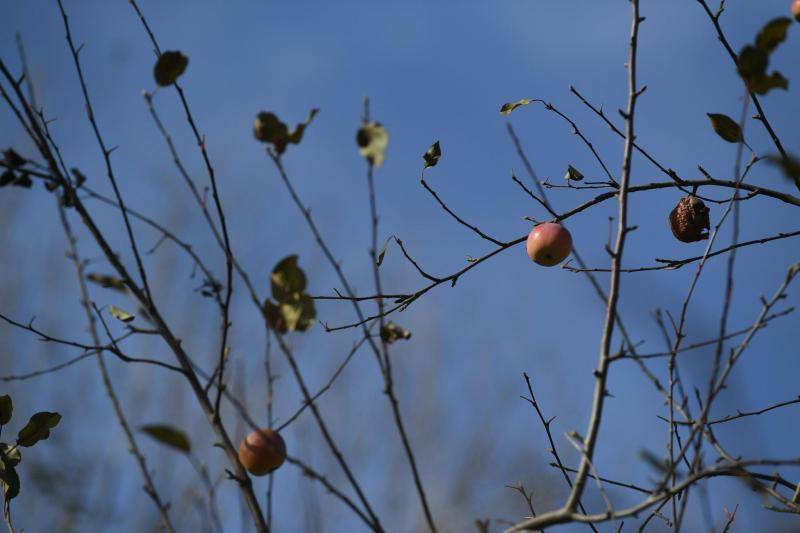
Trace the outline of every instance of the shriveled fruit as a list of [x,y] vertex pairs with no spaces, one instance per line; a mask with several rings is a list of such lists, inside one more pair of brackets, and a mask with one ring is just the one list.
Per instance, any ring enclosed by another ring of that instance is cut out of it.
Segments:
[[675,237],[680,241],[688,243],[708,239],[708,231],[710,227],[709,216],[709,209],[702,200],[694,196],[688,196],[681,199],[674,209],[670,212],[669,219],[670,227]]

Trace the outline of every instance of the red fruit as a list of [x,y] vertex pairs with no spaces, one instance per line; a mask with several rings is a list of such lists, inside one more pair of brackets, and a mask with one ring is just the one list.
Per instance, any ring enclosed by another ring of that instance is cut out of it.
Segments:
[[547,222],[539,224],[533,228],[527,239],[526,247],[528,255],[533,261],[540,265],[549,267],[557,265],[565,259],[571,251],[572,247],[572,239],[569,231],[560,224]]
[[286,445],[281,436],[273,430],[265,428],[251,432],[241,443],[238,452],[239,460],[248,472],[255,476],[263,476],[273,471],[282,465],[286,458]]
[[800,0],[794,0],[791,5],[791,12],[795,19],[796,20],[800,23]]

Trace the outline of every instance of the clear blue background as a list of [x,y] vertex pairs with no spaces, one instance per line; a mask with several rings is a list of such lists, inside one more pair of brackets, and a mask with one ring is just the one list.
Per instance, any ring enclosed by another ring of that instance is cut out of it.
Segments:
[[[547,217],[510,179],[512,171],[525,176],[498,111],[501,104],[524,97],[547,99],[574,119],[618,176],[622,158],[622,141],[568,92],[571,83],[621,126],[616,109],[625,105],[629,2],[496,1],[492,2],[140,2],[162,48],[182,50],[191,60],[182,80],[217,173],[236,253],[266,296],[270,268],[285,255],[298,252],[313,294],[329,294],[339,285],[260,145],[252,139],[251,122],[260,109],[273,110],[289,124],[301,121],[312,106],[322,109],[300,145],[289,148],[284,165],[359,293],[372,292],[365,165],[353,143],[365,94],[372,99],[372,116],[385,125],[391,137],[386,162],[377,172],[381,239],[397,234],[426,269],[438,275],[453,272],[492,248],[446,215],[419,185],[420,156],[434,140],[441,140],[443,158],[427,179],[457,213],[503,241],[519,237],[531,228],[523,216]],[[519,495],[503,486],[521,482],[534,491],[537,511],[560,506],[567,489],[550,462],[545,434],[525,401],[522,371],[530,373],[537,393],[567,465],[579,460],[563,432],[586,429],[604,309],[584,277],[559,269],[538,269],[518,246],[470,272],[454,288],[440,287],[394,319],[415,335],[392,349],[399,397],[436,519],[445,531],[469,531],[476,518],[517,521],[528,513]],[[24,453],[22,494],[13,504],[15,524],[29,531],[140,531],[154,527],[154,513],[101,386],[94,362],[87,360],[54,376],[2,386],[16,401],[17,425],[34,410],[58,409],[65,417],[50,440]],[[128,2],[66,1],[101,130],[108,144],[119,146],[111,158],[128,204],[165,223],[194,245],[221,278],[225,261],[193,204],[145,107],[142,90],[152,91],[153,49]],[[642,1],[639,81],[649,86],[637,110],[637,140],[665,165],[686,178],[698,178],[697,164],[728,180],[732,176],[736,146],[721,141],[709,126],[706,111],[739,115],[743,90],[733,67],[697,1]],[[38,187],[0,190],[0,311],[66,338],[89,340],[53,197]],[[421,512],[372,355],[364,349],[322,401],[322,412],[390,531],[421,530]],[[1,0],[0,55],[18,72],[15,32],[22,34],[38,96],[68,164],[83,169],[91,186],[110,193],[99,150],[89,126],[55,2]],[[632,362],[615,363],[595,464],[602,475],[646,485],[657,476],[637,455],[642,448],[663,455],[667,433],[664,402]],[[761,407],[798,395],[797,317],[791,314],[759,333],[714,409],[714,417]],[[160,370],[108,360],[131,425],[168,421],[190,432],[198,456],[219,476],[225,464],[186,384]],[[191,262],[174,247],[166,243],[146,259],[160,307],[197,361],[210,369],[216,356],[219,322],[213,302],[192,292]],[[602,174],[591,154],[562,120],[538,106],[527,106],[510,116],[538,174],[559,183],[568,163],[595,179]],[[276,531],[352,531],[362,527],[345,507],[288,464],[276,474]],[[695,270],[690,266],[676,271],[624,275],[620,311],[642,351],[661,351],[664,345],[650,313],[659,307],[676,314]],[[704,244],[680,244],[670,234],[665,219],[680,195],[671,189],[632,195],[630,220],[640,228],[629,237],[625,266],[701,254]],[[792,239],[744,249],[738,255],[731,327],[747,327],[757,315],[759,294],[772,294],[800,249]],[[238,284],[234,305],[232,387],[245,397],[252,414],[266,424],[261,321]],[[717,437],[733,452],[745,456],[796,457],[798,407],[720,426]],[[191,497],[204,491],[186,460],[141,436],[154,476],[181,530],[196,530],[201,520]],[[799,29],[795,23],[771,63],[790,80],[790,91],[773,91],[761,102],[788,150],[800,154]],[[762,502],[738,481],[721,479],[706,484],[717,527],[738,502],[736,530],[792,530],[798,522],[759,510]],[[76,353],[1,324],[0,371],[5,375],[32,371],[65,360]],[[313,388],[323,385],[357,336],[353,330],[328,335],[319,327],[291,340]],[[688,314],[689,343],[716,334],[724,280],[724,259],[710,260]],[[765,22],[788,11],[788,0],[730,1],[721,21],[735,50],[752,39]],[[616,203],[607,202],[568,221],[576,244],[590,265],[608,266],[604,246]],[[154,101],[194,180],[204,185],[208,178],[173,90],[159,90]],[[742,240],[798,229],[797,211],[783,204],[756,199],[742,205]],[[291,452],[312,464],[343,489],[347,486],[307,413],[284,434]],[[425,284],[392,245],[382,269],[386,291],[409,291]],[[99,203],[89,203],[127,265],[133,265],[119,214]],[[276,391],[276,415],[285,420],[301,402],[288,368],[273,354],[281,378]],[[247,530],[234,485],[222,480],[218,495],[227,531]],[[713,351],[697,350],[679,359],[686,385],[704,386]],[[0,112],[0,143],[28,156],[35,153],[5,105]],[[747,180],[797,195],[797,190],[764,163]],[[354,320],[349,304],[320,303],[319,317],[333,325]],[[128,344],[131,354],[170,359],[165,345],[147,337]],[[759,122],[748,120],[745,135],[759,154],[775,151]],[[559,189],[549,193],[558,211],[574,207],[593,194]],[[634,161],[632,184],[667,179],[638,155]],[[92,287],[95,302],[133,308],[123,296]],[[686,530],[705,529],[701,505],[694,492]],[[89,236],[81,230],[79,246],[85,257],[101,258]],[[619,507],[638,502],[636,493],[608,489]],[[155,244],[159,235],[137,224],[142,248]],[[592,485],[584,501],[595,512],[605,508]],[[236,439],[246,430],[230,411],[225,418]],[[667,362],[660,360],[649,366],[664,379]],[[98,260],[89,270],[108,273],[111,267]],[[720,236],[720,245],[730,242],[729,224]],[[704,192],[722,200],[729,190]],[[785,305],[798,304],[796,287]]]

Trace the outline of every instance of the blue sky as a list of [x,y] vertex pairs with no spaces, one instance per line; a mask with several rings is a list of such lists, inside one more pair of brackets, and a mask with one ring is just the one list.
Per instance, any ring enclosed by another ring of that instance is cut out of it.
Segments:
[[[318,2],[140,3],[163,49],[181,49],[191,60],[182,81],[218,174],[235,250],[264,295],[271,266],[290,253],[298,253],[314,294],[331,294],[338,283],[250,129],[258,110],[272,110],[290,125],[304,119],[310,107],[322,109],[300,145],[288,148],[286,168],[359,293],[371,292],[366,170],[354,143],[365,94],[390,135],[386,162],[377,172],[381,239],[397,234],[426,269],[437,274],[451,273],[492,248],[446,215],[419,184],[422,152],[438,139],[444,155],[426,179],[458,214],[504,241],[519,237],[531,229],[523,216],[547,217],[509,178],[525,173],[505,130],[500,104],[522,98],[543,98],[574,119],[618,176],[623,144],[568,91],[572,84],[621,126],[616,110],[625,104],[628,2],[499,1],[493,2],[322,3]],[[469,273],[453,288],[439,287],[395,319],[415,335],[394,349],[399,394],[437,517],[454,532],[468,529],[477,517],[520,519],[526,510],[506,485],[520,481],[537,490],[537,509],[558,505],[566,492],[550,467],[545,436],[524,401],[523,370],[530,374],[546,413],[558,416],[553,428],[567,464],[578,460],[562,433],[585,430],[604,309],[583,277],[561,269],[538,269],[517,246]],[[153,89],[154,52],[128,3],[88,1],[66,3],[101,128],[108,144],[128,204],[176,228],[222,274],[225,263],[193,206],[140,95]],[[708,125],[707,111],[739,116],[742,90],[735,71],[698,3],[643,1],[639,80],[648,86],[637,111],[638,141],[665,165],[687,178],[700,178],[697,164],[726,179],[732,175],[736,146],[721,141]],[[89,470],[85,505],[124,520],[129,500],[145,513],[151,510],[90,361],[47,379],[6,384],[23,412],[56,407],[65,414],[61,435],[26,454],[30,457],[65,454]],[[0,205],[12,224],[1,233],[1,311],[70,337],[85,337],[74,279],[53,200],[39,186],[32,191],[2,190]],[[361,351],[321,407],[387,521],[401,531],[420,526],[418,508],[371,354]],[[18,69],[14,33],[21,33],[40,100],[69,165],[81,168],[98,190],[110,191],[85,112],[55,2],[2,2],[0,55]],[[632,363],[614,365],[596,464],[605,476],[646,484],[652,474],[636,456],[641,448],[664,453],[663,401]],[[713,413],[720,416],[797,396],[796,316],[791,315],[759,333]],[[114,376],[134,425],[169,419],[189,431],[201,456],[220,472],[221,463],[198,409],[184,384],[155,370],[112,363]],[[212,365],[219,324],[212,303],[192,292],[191,263],[167,244],[147,257],[161,306],[199,362]],[[595,179],[602,169],[561,119],[533,104],[510,116],[537,173],[559,183],[568,163]],[[624,275],[620,311],[645,352],[664,349],[650,312],[659,307],[676,314],[695,269]],[[665,219],[681,195],[666,190],[633,195],[626,266],[651,265],[655,257],[680,258],[702,253],[703,244],[680,244],[670,234]],[[760,294],[772,294],[800,248],[792,239],[745,249],[738,255],[731,325],[737,329],[753,323]],[[350,531],[356,524],[340,504],[286,466],[276,476],[278,530]],[[233,333],[234,368],[252,411],[264,420],[263,342],[259,319],[240,287],[236,290]],[[719,437],[738,453],[774,457],[796,455],[797,407],[720,428]],[[771,61],[790,81],[790,91],[773,91],[761,101],[788,150],[800,154],[798,28],[795,24]],[[330,335],[319,329],[292,340],[311,383],[322,385],[356,337],[352,331]],[[73,354],[1,325],[2,374],[31,371]],[[724,279],[724,260],[710,261],[689,312],[689,341],[710,338],[717,329]],[[721,22],[735,50],[752,39],[765,22],[788,11],[788,1],[730,2]],[[574,240],[589,265],[608,266],[604,246],[615,203],[608,202],[569,221]],[[742,240],[798,229],[797,216],[785,206],[757,198],[742,205]],[[173,91],[160,89],[153,100],[194,179],[205,184],[204,168]],[[175,503],[198,484],[186,462],[142,439],[156,474]],[[734,481],[710,482],[712,513],[718,519],[738,502],[745,506],[737,524],[745,531],[761,523],[760,502]],[[290,449],[344,485],[310,418],[304,418],[285,435]],[[392,246],[381,269],[387,291],[409,291],[425,284]],[[15,505],[19,524],[33,531],[54,524],[59,512],[30,514],[43,499],[30,482]],[[90,204],[125,260],[131,263],[119,215],[98,204]],[[0,146],[33,153],[5,106],[0,112]],[[687,353],[681,368],[688,383],[704,384],[712,351]],[[300,400],[287,368],[275,399],[278,417],[288,417]],[[759,164],[747,181],[797,194],[772,168]],[[320,318],[334,325],[354,320],[349,305],[319,304]],[[593,192],[555,190],[549,196],[559,212],[579,204]],[[744,131],[758,153],[775,151],[761,125],[750,119]],[[220,496],[227,523],[239,528],[234,488],[225,481]],[[655,167],[636,156],[632,184],[665,180]],[[147,338],[130,345],[132,350],[168,358],[165,346]],[[76,518],[78,530],[96,525],[103,513],[85,513]],[[97,288],[92,297],[101,305],[127,301]],[[100,256],[84,233],[79,243],[86,257]],[[197,516],[176,505],[175,513],[191,525]],[[689,520],[702,528],[700,507],[691,507]],[[139,226],[144,247],[159,237]],[[603,504],[589,487],[591,507],[601,510]],[[612,492],[621,506],[636,495]],[[785,305],[797,305],[796,287]],[[242,435],[230,413],[231,432]],[[718,242],[730,242],[729,225]],[[723,209],[712,205],[712,223]],[[664,362],[652,368],[664,377]]]

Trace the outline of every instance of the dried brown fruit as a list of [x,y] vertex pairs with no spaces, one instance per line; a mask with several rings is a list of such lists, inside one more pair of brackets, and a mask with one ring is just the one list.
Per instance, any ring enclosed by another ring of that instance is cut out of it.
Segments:
[[688,243],[708,239],[708,231],[710,227],[709,216],[709,208],[698,198],[694,196],[688,196],[681,199],[677,205],[672,211],[669,216],[670,225],[672,232],[678,240]]

